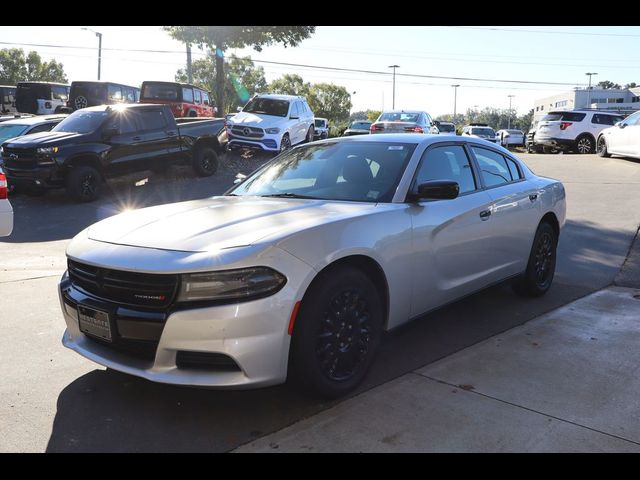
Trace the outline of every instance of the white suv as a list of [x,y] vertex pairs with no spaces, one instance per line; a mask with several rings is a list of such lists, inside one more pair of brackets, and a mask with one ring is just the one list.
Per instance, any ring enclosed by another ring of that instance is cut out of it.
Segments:
[[588,110],[574,110],[572,111],[553,111],[544,116],[539,123],[535,135],[535,145],[541,145],[546,153],[554,149],[566,151],[571,150],[583,154],[596,152],[596,141],[603,129],[607,128],[624,119],[624,116],[616,113]]
[[226,127],[229,140],[228,145],[230,149],[249,148],[278,152],[286,150],[297,144],[312,141],[314,136],[314,115],[305,98],[300,96],[269,94],[261,94],[253,97],[240,112],[227,121]]

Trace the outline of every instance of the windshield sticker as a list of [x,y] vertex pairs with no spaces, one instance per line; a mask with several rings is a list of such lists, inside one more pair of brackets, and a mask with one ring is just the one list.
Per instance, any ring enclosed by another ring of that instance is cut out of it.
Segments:
[[400,145],[393,145],[388,147],[388,150],[403,150],[404,148],[404,146]]

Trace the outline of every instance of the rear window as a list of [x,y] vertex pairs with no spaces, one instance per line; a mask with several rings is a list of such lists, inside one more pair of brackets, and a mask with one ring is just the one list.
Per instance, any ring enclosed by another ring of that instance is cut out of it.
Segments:
[[454,132],[455,130],[455,129],[454,125],[448,124],[440,124],[438,127],[439,131],[442,132]]
[[585,113],[569,112],[553,112],[555,113],[550,113],[546,115],[541,119],[544,121],[564,121],[579,122],[583,120],[586,115]]
[[488,127],[473,127],[471,130],[471,134],[476,135],[480,135],[495,136],[495,134],[494,130]]
[[315,122],[315,127],[322,128],[323,128],[327,125],[326,124],[325,120],[316,119]]
[[419,119],[420,113],[392,112],[384,112],[377,121],[398,122],[410,122],[417,123]]
[[145,84],[141,94],[141,98],[146,99],[163,100],[174,101],[178,101],[178,89],[179,87],[173,84]]

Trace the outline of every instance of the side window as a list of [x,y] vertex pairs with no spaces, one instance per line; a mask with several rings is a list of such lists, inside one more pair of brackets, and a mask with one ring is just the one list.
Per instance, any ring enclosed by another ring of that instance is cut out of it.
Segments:
[[126,102],[129,103],[134,103],[136,102],[135,89],[126,87],[128,88],[125,88],[126,98]]
[[119,125],[120,134],[126,134],[135,132],[139,129],[136,120],[139,113],[128,110],[119,115],[120,119],[120,127]]
[[598,114],[594,114],[592,119],[592,123],[595,124],[610,125],[614,125],[618,120],[619,122],[619,117],[611,116],[613,115]]
[[122,100],[122,91],[120,86],[114,85],[109,85],[108,88],[108,100],[110,101],[117,102],[121,102]]
[[209,94],[206,92],[202,92],[202,96],[203,102],[205,105],[210,105]]
[[435,147],[426,151],[422,158],[414,184],[413,188],[416,189],[419,184],[434,180],[449,180],[456,181],[459,185],[461,194],[475,190],[476,186],[470,162],[463,147],[458,145],[453,145],[449,146]]
[[640,125],[640,112],[637,112],[628,117],[624,122],[625,124],[630,125]]
[[192,88],[184,88],[183,86],[182,91],[182,98],[183,102],[189,103],[193,103],[194,99],[193,90]]
[[52,123],[47,123],[39,125],[38,125],[32,128],[28,133],[30,134],[50,131],[56,124]]
[[135,89],[135,101],[136,103],[139,102],[140,98],[140,89]]
[[196,89],[194,89],[194,103],[198,104],[202,104],[202,98],[201,91]]
[[52,86],[51,91],[52,89],[52,99],[60,100],[65,101],[68,99],[68,92],[67,87],[61,86]]
[[518,167],[514,161],[507,157],[505,157],[511,176],[512,180],[514,181],[523,178],[521,173]]
[[501,154],[479,147],[472,146],[471,148],[476,156],[480,169],[480,173],[484,182],[487,187],[492,187],[508,183],[512,181],[512,175],[505,159]]
[[164,129],[166,125],[166,120],[165,120],[163,111],[159,110],[147,110],[141,112],[141,128],[143,131],[156,130]]
[[298,117],[300,116],[298,104],[299,102],[298,103],[297,101],[292,103],[291,113],[290,116],[294,117]]

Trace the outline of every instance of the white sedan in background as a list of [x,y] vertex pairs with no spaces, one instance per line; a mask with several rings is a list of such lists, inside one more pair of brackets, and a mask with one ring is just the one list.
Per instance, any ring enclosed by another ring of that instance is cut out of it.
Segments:
[[0,169],[0,237],[11,235],[13,228],[13,212],[11,204],[8,199],[8,190],[7,179],[1,167]]
[[607,157],[613,154],[640,159],[640,110],[612,126],[602,130],[597,140],[597,154],[603,157]]
[[112,369],[164,383],[225,388],[247,388],[277,384],[289,379],[317,394],[328,397],[341,396],[360,384],[372,363],[384,330],[390,330],[445,304],[502,281],[513,280],[517,292],[538,297],[548,291],[554,276],[557,244],[565,219],[565,190],[560,182],[534,175],[524,163],[504,148],[476,138],[433,135],[390,134],[344,137],[307,144],[282,153],[224,195],[126,212],[88,227],[73,239],[67,248],[68,268],[58,287],[66,327],[62,344],[87,358]]
[[496,135],[500,138],[500,142],[503,147],[508,148],[518,146],[524,146],[525,141],[525,137],[524,132],[514,129],[504,129],[496,131]]

